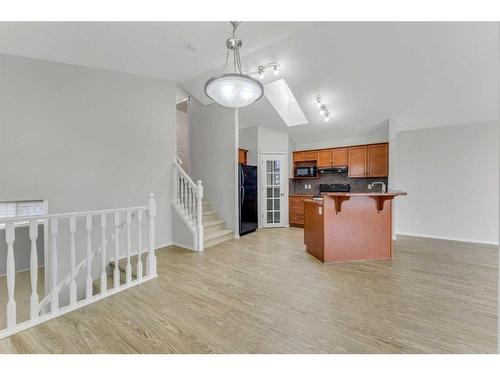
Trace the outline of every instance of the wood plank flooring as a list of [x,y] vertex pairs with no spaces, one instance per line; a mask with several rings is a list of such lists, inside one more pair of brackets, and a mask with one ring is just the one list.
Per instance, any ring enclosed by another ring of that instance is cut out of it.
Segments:
[[199,254],[171,246],[158,251],[159,278],[1,341],[0,352],[17,353],[493,353],[496,349],[497,248],[490,246],[400,236],[394,245],[394,260],[369,261],[325,265],[304,252],[302,228],[266,229],[214,246]]

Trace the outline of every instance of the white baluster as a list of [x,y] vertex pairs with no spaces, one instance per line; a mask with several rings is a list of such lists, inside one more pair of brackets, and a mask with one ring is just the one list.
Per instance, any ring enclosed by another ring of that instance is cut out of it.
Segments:
[[91,268],[92,262],[92,246],[91,239],[92,219],[92,215],[87,215],[86,218],[87,243],[86,244],[86,299],[91,298],[93,293],[92,282]]
[[192,185],[191,188],[191,220],[193,224],[194,226],[195,224],[195,220],[196,202],[195,189]]
[[184,208],[184,178],[181,174],[181,181],[180,179],[181,185],[181,190],[180,199],[180,203],[183,210]]
[[177,203],[177,190],[178,186],[177,171],[177,167],[176,160],[174,160],[174,162],[172,170],[172,195],[174,203]]
[[155,254],[155,227],[156,207],[156,203],[153,192],[150,194],[149,205],[149,246],[147,260],[147,277],[153,277],[157,275],[157,262]]
[[31,291],[30,306],[30,318],[34,319],[38,317],[39,301],[39,297],[37,292],[38,274],[38,257],[37,246],[36,242],[38,237],[38,224],[36,220],[29,223],[29,235],[31,243],[30,264]]
[[105,294],[107,291],[107,285],[106,262],[106,214],[101,214],[101,265],[100,286],[100,290],[101,294]]
[[56,313],[59,308],[59,291],[57,283],[58,267],[57,241],[58,227],[58,219],[51,219],[50,226],[51,235],[52,241],[52,245],[50,257],[51,261],[50,267],[51,285],[51,312],[52,314]]
[[77,296],[76,273],[76,247],[75,243],[76,221],[76,217],[72,216],[69,221],[70,233],[70,270],[71,274],[70,291],[70,305],[73,306],[77,303]]
[[114,215],[115,240],[114,259],[114,266],[113,275],[114,287],[115,289],[119,288],[120,284],[120,272],[118,267],[119,255],[119,212],[115,212]]
[[127,251],[126,278],[126,283],[129,284],[132,280],[132,269],[130,260],[131,252],[131,227],[130,229],[131,221],[131,211],[127,211],[126,213],[126,217],[127,239]]
[[197,182],[197,234],[198,239],[197,250],[199,251],[203,251],[204,246],[203,241],[204,241],[203,236],[203,231],[202,210],[203,188],[202,183],[199,179]]
[[7,329],[15,328],[16,323],[16,313],[15,290],[15,266],[14,251],[13,246],[15,239],[15,230],[14,223],[7,223],[6,226],[6,232],[7,254],[6,265],[7,287],[8,296],[7,311]]
[[138,209],[137,215],[138,225],[138,250],[137,255],[138,253],[137,272],[137,278],[139,281],[142,280],[143,274],[143,267],[141,258],[142,252],[142,209]]

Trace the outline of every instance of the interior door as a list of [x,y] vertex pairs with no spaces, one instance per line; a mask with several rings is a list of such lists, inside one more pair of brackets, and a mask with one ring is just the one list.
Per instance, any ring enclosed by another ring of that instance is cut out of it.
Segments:
[[285,202],[284,189],[285,183],[284,179],[286,166],[284,162],[285,156],[281,154],[262,154],[261,158],[262,164],[261,170],[262,174],[261,180],[262,182],[262,190],[261,223],[261,227],[283,227],[285,224]]

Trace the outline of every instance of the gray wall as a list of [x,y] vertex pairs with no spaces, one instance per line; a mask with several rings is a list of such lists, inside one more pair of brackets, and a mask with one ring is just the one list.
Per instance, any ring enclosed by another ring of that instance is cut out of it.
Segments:
[[[156,247],[171,244],[171,162],[176,154],[175,119],[176,86],[163,80],[20,57],[0,54],[0,161],[0,173],[2,180],[0,187],[0,200],[49,199],[49,213],[56,213],[147,205],[148,193],[155,192],[158,207]],[[59,266],[62,272],[68,267],[67,246],[64,236],[68,230],[67,224],[60,223],[61,238]],[[99,243],[101,237],[97,234],[93,237],[95,245]]]
[[235,111],[216,104],[203,105],[193,98],[190,104],[190,145],[191,177],[195,180],[202,180],[206,199],[212,203],[226,223],[228,228],[234,229],[235,209],[235,150],[236,146],[235,141]]
[[253,127],[250,127],[239,130],[239,148],[242,148],[248,150],[247,159],[249,165],[257,165],[258,161],[258,140],[259,134],[257,125]]
[[454,126],[405,131],[396,133],[396,155],[392,155],[395,159],[395,181],[390,181],[394,188],[408,191],[408,196],[396,198],[396,233],[448,238],[460,240],[493,243],[498,243],[498,206],[499,146],[498,142],[499,132],[498,123],[489,123],[458,126]]

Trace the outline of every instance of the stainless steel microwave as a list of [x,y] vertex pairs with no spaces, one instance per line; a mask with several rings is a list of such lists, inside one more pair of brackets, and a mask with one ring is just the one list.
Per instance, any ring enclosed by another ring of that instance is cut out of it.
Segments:
[[313,166],[305,166],[301,167],[296,167],[294,173],[294,177],[316,177],[317,175],[317,167]]

